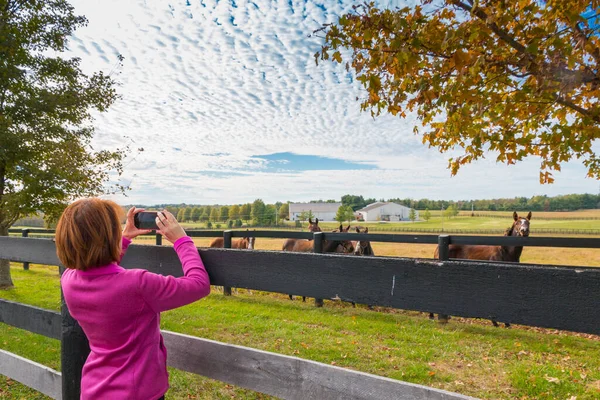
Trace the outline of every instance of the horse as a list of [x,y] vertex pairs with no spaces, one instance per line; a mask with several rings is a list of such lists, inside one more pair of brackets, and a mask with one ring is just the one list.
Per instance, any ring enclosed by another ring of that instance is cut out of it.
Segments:
[[[236,249],[244,249],[253,250],[255,243],[255,237],[245,237],[241,239],[234,239],[231,244],[231,248]],[[224,237],[218,237],[211,242],[209,246],[211,248],[224,248]]]
[[[479,260],[499,261],[508,262],[520,262],[520,258],[523,250],[523,246],[497,246],[475,245],[449,245],[449,258]],[[514,222],[510,228],[506,230],[504,236],[515,236],[528,237],[530,233],[530,221],[533,215],[530,211],[526,217],[520,217],[516,211],[513,214]],[[435,250],[434,257],[439,259],[439,245]],[[492,320],[493,325],[498,327],[497,321]],[[510,323],[505,323],[506,328],[510,326]],[[430,313],[430,319],[433,319],[433,313]]]
[[[313,248],[313,241],[306,239],[286,239],[282,247],[282,251],[307,252],[311,252]],[[308,231],[311,232],[321,232],[321,229],[318,225],[320,219],[316,218],[314,224],[310,218],[308,219],[309,224]]]
[[[358,241],[353,241],[352,243],[354,250],[353,254],[360,256],[373,256],[375,255],[370,242],[371,241],[362,240]],[[356,227],[356,233],[368,233],[368,227],[361,232],[360,227]]]

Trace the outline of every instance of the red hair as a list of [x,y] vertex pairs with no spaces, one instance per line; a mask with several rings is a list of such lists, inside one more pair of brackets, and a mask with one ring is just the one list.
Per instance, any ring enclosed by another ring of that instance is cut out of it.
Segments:
[[119,261],[121,250],[121,216],[123,212],[122,208],[113,201],[94,198],[86,198],[74,202],[67,207],[60,218],[57,226],[55,238],[58,258],[65,267],[73,269],[85,270]]

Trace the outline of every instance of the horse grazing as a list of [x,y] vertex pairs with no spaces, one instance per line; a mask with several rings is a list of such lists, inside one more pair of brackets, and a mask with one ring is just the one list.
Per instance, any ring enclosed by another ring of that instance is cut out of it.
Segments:
[[[499,261],[510,262],[520,262],[520,258],[523,250],[523,246],[496,246],[474,245],[449,245],[449,258],[479,260]],[[513,216],[514,221],[511,227],[507,229],[504,236],[515,236],[528,237],[530,233],[530,221],[532,217],[531,211],[526,217],[521,217],[514,211]],[[439,245],[435,250],[434,257],[439,259]],[[492,320],[494,326],[498,326],[496,321]],[[433,319],[433,314],[430,312],[430,318]],[[509,323],[504,324],[509,327]]]
[[[282,247],[282,251],[307,252],[311,252],[313,249],[313,241],[306,239],[286,239]],[[321,229],[318,225],[319,221],[316,217],[314,224],[310,218],[308,219],[309,224],[308,231],[311,232],[321,232]]]
[[[245,237],[241,239],[234,239],[231,244],[231,248],[236,249],[244,249],[253,250],[255,243],[255,237]],[[213,240],[208,247],[215,248],[224,248],[224,237],[218,237]]]

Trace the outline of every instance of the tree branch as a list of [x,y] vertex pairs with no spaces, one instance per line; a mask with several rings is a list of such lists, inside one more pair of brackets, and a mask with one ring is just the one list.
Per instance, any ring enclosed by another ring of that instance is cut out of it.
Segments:
[[487,23],[488,15],[480,8],[474,8],[458,0],[449,0],[452,4],[468,12],[473,14],[478,18],[503,41],[518,52],[521,56],[529,61],[532,67],[533,73],[545,71],[572,79],[579,79],[583,83],[600,82],[600,78],[594,74],[589,73],[585,74],[579,71],[574,71],[566,68],[553,66],[543,62],[537,62],[535,56],[527,51],[526,47],[520,43],[512,36],[507,32],[499,27],[495,22]]

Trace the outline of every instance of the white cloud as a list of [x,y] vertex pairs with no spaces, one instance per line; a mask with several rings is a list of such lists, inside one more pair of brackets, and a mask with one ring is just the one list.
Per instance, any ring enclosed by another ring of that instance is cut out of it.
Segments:
[[[100,2],[75,0],[76,11],[89,17],[89,26],[77,31],[71,43],[72,54],[82,57],[85,71],[112,71],[118,53],[125,56],[124,67],[113,72],[121,84],[122,98],[107,113],[97,116],[96,148],[111,148],[128,143],[127,136],[146,151],[130,159],[124,180],[132,182],[131,200],[145,203],[164,202],[233,203],[263,197],[266,201],[336,198],[345,193],[355,193],[373,197],[456,198],[529,195],[543,193],[596,191],[596,181],[584,179],[585,171],[579,164],[568,165],[552,187],[537,184],[537,162],[530,162],[511,168],[484,160],[461,171],[458,177],[451,178],[446,166],[448,157],[428,148],[413,134],[414,116],[402,120],[386,116],[374,120],[366,113],[361,113],[356,97],[365,93],[341,66],[328,62],[315,66],[313,55],[321,43],[319,39],[306,37],[324,23],[335,21],[336,16],[350,9],[355,1],[228,1],[190,0],[191,6],[186,6],[186,0],[172,2],[107,0]],[[311,171],[294,174],[269,174],[261,172],[262,162],[250,156],[281,152],[326,156],[356,162],[375,162],[382,170],[336,171]],[[224,176],[229,171],[246,171],[247,175]]]

